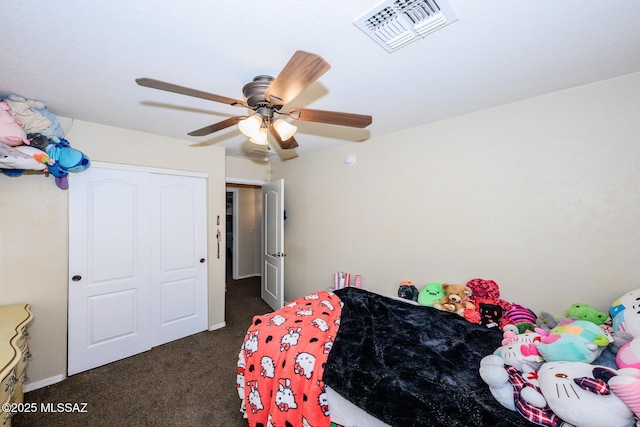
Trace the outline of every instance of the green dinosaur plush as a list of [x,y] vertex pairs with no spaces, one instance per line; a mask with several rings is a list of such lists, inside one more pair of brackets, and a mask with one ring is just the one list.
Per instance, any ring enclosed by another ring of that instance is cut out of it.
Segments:
[[423,287],[418,296],[418,302],[420,305],[432,307],[434,303],[438,302],[442,298],[446,295],[442,287],[442,283],[430,283]]
[[569,318],[589,321],[597,325],[600,325],[606,322],[609,317],[608,313],[599,311],[585,304],[581,303],[574,303],[571,307],[567,312],[567,317]]

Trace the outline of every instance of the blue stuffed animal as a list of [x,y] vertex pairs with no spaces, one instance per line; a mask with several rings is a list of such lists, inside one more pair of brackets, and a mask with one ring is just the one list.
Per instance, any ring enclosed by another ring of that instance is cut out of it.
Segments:
[[48,170],[56,179],[56,185],[62,189],[68,189],[68,182],[67,178],[68,172],[80,172],[86,169],[90,166],[89,158],[79,150],[72,148],[67,140],[63,138],[57,138],[58,142],[53,142],[47,146],[47,153],[51,159],[55,160],[55,164],[49,166]]

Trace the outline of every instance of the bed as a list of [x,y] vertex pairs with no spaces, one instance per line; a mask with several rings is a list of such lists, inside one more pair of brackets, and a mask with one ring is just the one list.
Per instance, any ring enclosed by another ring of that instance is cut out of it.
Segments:
[[456,314],[410,303],[356,288],[346,288],[332,292],[317,292],[298,299],[280,310],[263,316],[256,316],[248,330],[238,358],[238,392],[241,399],[241,410],[245,413],[250,426],[328,426],[332,423],[343,426],[534,426],[518,413],[506,409],[495,400],[478,373],[480,360],[501,345],[502,331],[469,322]]

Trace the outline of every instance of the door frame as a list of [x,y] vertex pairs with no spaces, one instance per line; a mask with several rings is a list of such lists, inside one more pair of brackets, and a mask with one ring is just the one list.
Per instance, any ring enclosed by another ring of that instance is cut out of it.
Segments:
[[[238,257],[237,236],[238,232],[237,227],[238,222],[237,219],[237,201],[238,191],[234,191],[233,187],[230,188],[227,186],[224,192],[234,192],[233,215],[233,229],[232,231],[234,238],[232,249],[232,279],[237,280],[239,276],[238,267]],[[240,185],[247,185],[262,186],[269,183],[269,181],[227,177],[225,181],[227,185],[231,185],[235,184]],[[225,265],[226,263],[226,228],[224,233],[225,239],[224,245],[225,249],[224,253],[225,259]],[[261,252],[262,254],[263,237],[260,237]],[[260,259],[261,266],[264,260]],[[225,222],[225,228],[226,226],[226,220]]]
[[[231,248],[232,254],[232,258],[231,275],[233,280],[238,280],[239,276],[238,257],[238,244],[237,240],[238,230],[238,195],[239,193],[237,188],[230,187],[226,186],[226,193],[232,193],[233,202],[232,203],[232,227],[231,234],[233,239]],[[225,257],[227,252],[226,253],[227,242],[225,241]],[[225,239],[226,239],[228,234],[225,228]],[[227,223],[225,217],[225,227]],[[226,258],[225,263],[226,265]]]
[[96,161],[92,161],[91,165],[96,167],[108,169],[129,170],[129,171],[148,172],[169,175],[189,176],[194,177],[209,178],[209,173],[190,171],[171,169],[167,169],[155,167],[140,166],[105,162]]

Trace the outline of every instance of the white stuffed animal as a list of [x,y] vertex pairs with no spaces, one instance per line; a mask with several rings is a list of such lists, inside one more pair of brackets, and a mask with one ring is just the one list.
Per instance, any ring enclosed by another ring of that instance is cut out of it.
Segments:
[[540,389],[548,405],[555,414],[566,422],[577,427],[601,427],[605,426],[632,427],[636,425],[634,414],[628,405],[619,398],[616,394],[611,392],[608,382],[620,374],[616,371],[607,367],[578,362],[559,361],[545,363],[538,371],[538,380]]
[[[519,335],[517,328],[512,325],[507,325],[503,333],[502,346],[497,348],[493,354],[500,356],[504,359],[504,363],[512,366],[519,371],[527,370],[525,371],[537,370],[542,364],[544,360],[537,351],[536,344],[541,338],[541,334],[531,331],[527,331]],[[527,365],[531,368],[523,369],[524,365]]]
[[47,162],[50,158],[43,152],[34,148],[25,146],[13,147],[0,142],[0,169],[11,170],[23,170],[27,169],[32,170],[44,170],[47,165],[41,161],[37,160],[33,155],[33,151],[27,152],[22,151],[30,149],[39,151],[46,157]]

